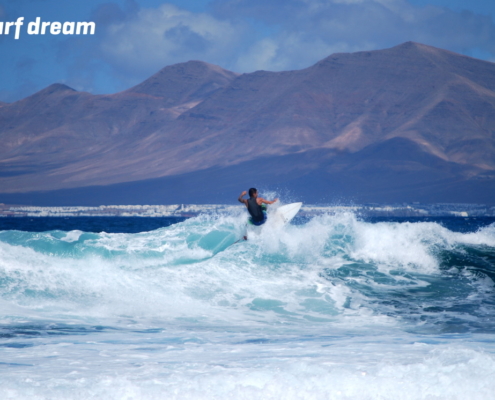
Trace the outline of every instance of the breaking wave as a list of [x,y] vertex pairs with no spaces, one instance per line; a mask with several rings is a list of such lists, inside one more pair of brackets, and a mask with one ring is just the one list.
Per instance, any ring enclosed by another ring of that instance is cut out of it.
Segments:
[[495,388],[489,374],[495,373],[495,358],[487,335],[494,332],[495,225],[491,225],[466,233],[450,230],[438,222],[365,222],[352,214],[322,215],[277,229],[268,228],[244,241],[246,214],[202,215],[161,229],[134,234],[87,233],[82,231],[0,232],[0,303],[2,311],[0,340],[5,351],[0,389],[3,398],[113,398],[262,398],[431,399],[490,398]]

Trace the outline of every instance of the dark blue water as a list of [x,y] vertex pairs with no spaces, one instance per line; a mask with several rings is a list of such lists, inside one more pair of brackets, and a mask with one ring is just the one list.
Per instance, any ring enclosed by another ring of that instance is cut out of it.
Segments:
[[176,223],[184,221],[187,218],[181,217],[155,217],[151,218],[143,217],[34,217],[6,217],[0,219],[0,230],[17,230],[29,232],[42,232],[56,230],[67,231],[80,230],[86,232],[93,232],[98,233],[102,232],[113,233],[134,233],[150,231],[169,226]]

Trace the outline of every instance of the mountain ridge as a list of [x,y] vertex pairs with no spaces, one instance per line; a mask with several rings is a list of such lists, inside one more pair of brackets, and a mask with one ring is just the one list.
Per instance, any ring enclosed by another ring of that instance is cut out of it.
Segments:
[[[6,145],[0,152],[0,193],[16,193],[64,189],[98,185],[122,184],[194,173],[211,169],[229,171],[272,157],[283,157],[323,149],[335,165],[326,169],[317,163],[277,166],[329,177],[343,174],[357,181],[366,174],[366,168],[376,172],[373,179],[387,175],[392,186],[415,168],[440,179],[481,180],[486,183],[495,178],[495,64],[409,41],[391,49],[333,54],[305,69],[279,72],[259,71],[246,74],[238,74],[197,60],[166,67],[138,85],[116,94],[94,95],[56,84],[19,101],[0,108],[0,136]],[[418,160],[409,164],[402,160],[389,161],[385,170],[377,160],[371,161],[371,149],[403,148],[406,144]],[[366,167],[355,173],[360,162],[353,154],[358,155]],[[457,166],[447,174],[443,163]],[[341,193],[352,198],[352,187]],[[436,159],[437,168],[427,166]],[[425,176],[423,182],[430,184],[431,180]]]

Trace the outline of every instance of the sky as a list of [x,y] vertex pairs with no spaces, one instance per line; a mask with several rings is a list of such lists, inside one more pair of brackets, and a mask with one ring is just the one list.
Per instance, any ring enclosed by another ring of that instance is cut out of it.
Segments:
[[[110,0],[0,0],[0,23],[13,22],[24,16],[24,25],[19,27],[19,38],[15,40],[15,26],[0,35],[0,101],[13,102],[30,95],[54,83],[63,83],[75,89],[95,94],[116,93],[141,82],[167,65],[193,60],[205,61],[239,73],[261,70],[279,71],[306,68],[333,53],[385,49],[410,40],[489,61],[495,62],[495,0],[187,0]],[[27,25],[38,17],[43,22],[95,22],[95,35],[27,34]]]

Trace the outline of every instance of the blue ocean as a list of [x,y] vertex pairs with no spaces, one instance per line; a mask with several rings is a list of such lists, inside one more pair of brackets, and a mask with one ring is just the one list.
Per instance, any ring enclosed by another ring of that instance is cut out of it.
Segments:
[[247,213],[240,207],[238,213],[201,215],[190,218],[121,218],[117,217],[35,218],[0,218],[0,399],[340,399],[429,399],[495,399],[495,218],[366,218],[350,213],[297,218],[284,227],[263,229],[261,234],[239,242],[246,228]]

